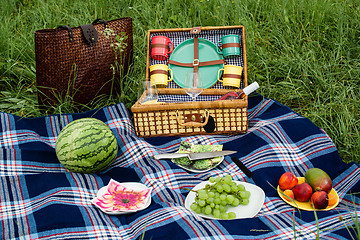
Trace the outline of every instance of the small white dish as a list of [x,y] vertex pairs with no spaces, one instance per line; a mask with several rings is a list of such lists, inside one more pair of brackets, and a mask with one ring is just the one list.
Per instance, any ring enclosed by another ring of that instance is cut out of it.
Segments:
[[[134,190],[136,191],[149,190],[149,192],[147,196],[145,204],[140,208],[134,209],[135,210],[119,211],[110,211],[103,208],[99,206],[92,201],[96,200],[94,199],[91,201],[95,206],[105,213],[111,215],[117,215],[133,213],[139,211],[143,210],[150,206],[151,202],[151,191],[152,189],[147,187],[143,184],[135,182],[131,182],[119,183],[113,180],[110,180],[125,187],[128,189]],[[101,197],[103,195],[107,192],[109,184],[103,187],[98,190],[97,194],[97,198]]]
[[[228,212],[234,212],[236,215],[236,219],[252,218],[252,217],[256,216],[261,209],[264,203],[265,199],[265,194],[263,190],[259,187],[253,184],[248,183],[239,181],[233,181],[238,184],[242,184],[245,188],[245,189],[251,193],[249,200],[249,205],[240,205],[236,207],[228,207]],[[195,201],[196,193],[191,191],[190,191],[185,200],[185,207],[189,210],[194,214],[202,217],[203,218],[217,220],[222,220],[214,217],[212,215],[198,214],[191,210],[190,205]],[[198,190],[204,188],[208,184],[213,184],[208,181],[204,181],[196,185],[192,190]]]

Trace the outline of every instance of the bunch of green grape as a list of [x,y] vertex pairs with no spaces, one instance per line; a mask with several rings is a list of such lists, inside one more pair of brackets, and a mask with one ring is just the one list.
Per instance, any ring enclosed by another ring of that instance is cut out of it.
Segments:
[[244,186],[233,181],[231,175],[226,175],[223,177],[210,177],[209,180],[210,184],[206,184],[204,188],[197,190],[195,200],[190,206],[193,211],[199,214],[211,215],[219,219],[235,219],[237,215],[233,212],[228,212],[228,206],[236,207],[240,205],[245,205],[249,204],[250,192],[246,190]]

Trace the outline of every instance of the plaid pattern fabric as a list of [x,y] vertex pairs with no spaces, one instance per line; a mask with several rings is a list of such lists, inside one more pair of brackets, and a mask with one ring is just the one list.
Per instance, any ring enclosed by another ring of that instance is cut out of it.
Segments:
[[[339,194],[341,202],[333,211],[317,211],[320,239],[347,239],[356,238],[353,228],[353,219],[359,210],[360,169],[357,163],[344,164],[341,160],[333,143],[323,130],[317,127],[313,123],[272,99],[257,96],[249,98],[249,132],[243,135],[231,136],[221,136],[160,137],[146,139],[138,138],[135,134],[129,113],[122,103],[116,105],[79,114],[57,115],[28,119],[0,112],[0,227],[1,239],[139,239],[145,230],[145,239],[293,239],[296,230],[296,239],[316,239],[317,225],[313,212],[298,211],[280,199],[275,189],[280,175],[286,171],[291,171],[302,177],[308,168],[318,167],[327,172],[333,180],[334,187]],[[120,150],[115,162],[106,171],[99,174],[83,174],[67,172],[58,162],[54,149],[56,138],[62,128],[71,121],[84,117],[95,117],[105,122],[114,133],[120,146]],[[265,204],[255,218],[228,221],[206,220],[194,215],[183,206],[188,192],[182,188],[191,188],[212,176],[221,176],[226,173],[232,175],[234,179],[255,184],[266,192]],[[176,152],[182,140],[197,144],[223,144],[225,150],[238,150],[236,155],[253,173],[253,177],[249,178],[227,157],[216,169],[203,173],[190,173],[167,160],[154,161],[150,157],[157,153]],[[140,182],[152,188],[152,204],[146,209],[136,213],[115,216],[104,214],[89,202],[101,187],[108,184],[111,178],[121,182]]]

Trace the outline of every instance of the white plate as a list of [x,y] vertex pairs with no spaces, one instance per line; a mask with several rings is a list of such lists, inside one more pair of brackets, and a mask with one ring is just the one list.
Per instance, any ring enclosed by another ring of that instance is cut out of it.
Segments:
[[[223,162],[224,158],[224,156],[221,156],[221,159],[217,164],[210,168],[202,170],[198,169],[187,168],[187,167],[176,163],[173,158],[171,161],[174,163],[184,169],[191,172],[196,173],[201,173],[209,171],[215,168],[221,163]],[[196,161],[195,159],[194,161]]]
[[[236,215],[236,219],[252,218],[257,215],[257,214],[261,209],[263,205],[265,198],[265,194],[263,190],[259,187],[253,184],[248,183],[239,181],[233,181],[238,184],[242,184],[245,188],[245,189],[251,193],[249,200],[249,205],[240,205],[236,207],[228,207],[228,212],[234,212]],[[195,201],[196,193],[191,191],[187,196],[185,200],[185,207],[193,213],[207,219],[213,219],[215,220],[220,218],[216,218],[211,215],[198,214],[190,209],[190,205]],[[195,186],[192,190],[197,190],[205,187],[206,184],[213,184],[208,181],[204,181]]]
[[[148,208],[151,203],[151,187],[150,190],[148,199],[144,206],[141,208],[135,210],[123,211],[107,211],[95,205],[97,207],[102,211],[107,214],[112,215],[116,215],[127,214],[139,211]],[[120,184],[124,186],[127,188],[129,188],[135,190],[145,190],[150,188],[147,187],[143,184],[136,182],[126,182]],[[107,187],[109,187],[107,185],[103,187],[99,189],[99,190],[97,193],[97,197],[101,196],[103,194],[107,191]]]

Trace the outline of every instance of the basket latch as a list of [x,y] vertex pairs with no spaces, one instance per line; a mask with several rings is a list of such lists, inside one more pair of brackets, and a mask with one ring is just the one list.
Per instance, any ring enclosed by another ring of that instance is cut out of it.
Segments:
[[203,121],[203,116],[199,113],[195,113],[191,114],[188,114],[184,115],[184,121],[187,122],[198,122],[202,123]]
[[182,118],[178,111],[176,111],[176,118],[179,125],[185,127],[204,127],[208,122],[209,117],[209,113],[207,109],[206,108],[204,114],[197,113],[185,114]]
[[193,27],[190,31],[190,33],[195,34],[197,34],[201,32],[201,27]]

